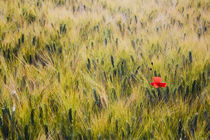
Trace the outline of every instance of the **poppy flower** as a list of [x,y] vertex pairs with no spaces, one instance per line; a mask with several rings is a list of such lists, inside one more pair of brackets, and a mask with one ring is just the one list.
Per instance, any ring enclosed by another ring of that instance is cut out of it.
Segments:
[[150,84],[156,88],[160,87],[164,87],[165,88],[166,87],[166,83],[161,83],[161,78],[159,77],[153,77],[153,81],[155,81]]

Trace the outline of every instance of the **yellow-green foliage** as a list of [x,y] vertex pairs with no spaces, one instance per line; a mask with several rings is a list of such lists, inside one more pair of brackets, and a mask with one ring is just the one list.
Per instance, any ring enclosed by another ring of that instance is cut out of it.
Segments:
[[[210,124],[209,119],[209,96],[210,86],[208,85],[210,72],[209,54],[210,40],[210,0],[76,0],[0,0],[0,123],[0,139],[105,139],[209,139]],[[149,84],[154,76],[160,76],[168,87],[156,89]]]

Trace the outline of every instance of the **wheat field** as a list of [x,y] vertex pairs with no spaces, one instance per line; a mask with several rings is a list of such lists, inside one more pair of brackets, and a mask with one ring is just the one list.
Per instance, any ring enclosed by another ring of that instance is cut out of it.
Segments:
[[[79,139],[83,140],[90,139],[106,140],[110,139],[151,140],[187,140],[191,139],[202,140],[210,140],[210,88],[209,84],[210,76],[210,0],[204,0],[0,0],[0,134],[0,139],[9,140],[42,140],[49,139],[62,140]],[[165,88],[156,88],[150,85],[153,77],[162,77],[162,81],[168,83]]]

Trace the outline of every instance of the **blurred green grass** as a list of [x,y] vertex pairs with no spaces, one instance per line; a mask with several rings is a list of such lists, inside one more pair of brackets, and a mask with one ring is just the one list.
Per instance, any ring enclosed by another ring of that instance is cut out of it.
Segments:
[[[208,84],[210,72],[209,55],[210,36],[209,29],[210,25],[209,0],[198,0],[194,1],[188,0],[162,0],[158,1],[152,0],[135,0],[131,1],[125,0],[99,0],[95,1],[81,0],[2,0],[0,10],[0,131],[0,139],[209,139],[209,94],[210,88]],[[160,76],[168,87],[156,89],[150,85],[154,76]]]

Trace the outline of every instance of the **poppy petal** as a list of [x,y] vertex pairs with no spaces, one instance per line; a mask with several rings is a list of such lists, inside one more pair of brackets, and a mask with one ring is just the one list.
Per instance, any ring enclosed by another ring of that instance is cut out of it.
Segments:
[[152,82],[151,85],[154,86],[154,82]]
[[156,89],[157,88],[159,87],[158,84],[155,83],[154,85]]
[[159,77],[153,77],[153,81],[156,83],[160,83],[161,82],[161,78]]
[[161,83],[161,86],[165,88],[166,87],[166,83]]

